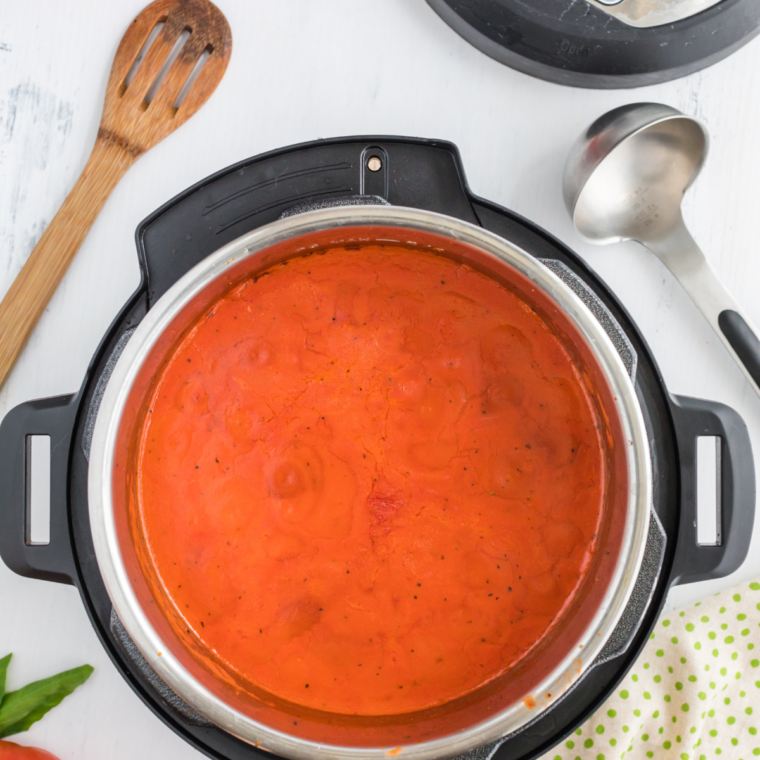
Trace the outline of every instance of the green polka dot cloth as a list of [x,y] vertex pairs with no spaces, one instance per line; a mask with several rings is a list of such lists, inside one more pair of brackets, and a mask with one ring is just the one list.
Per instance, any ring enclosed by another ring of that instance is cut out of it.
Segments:
[[565,741],[543,756],[540,760],[608,760],[628,757],[632,760],[678,760],[751,760],[760,754],[760,584],[753,581],[719,593],[700,603],[663,615],[634,666],[616,691],[596,714]]

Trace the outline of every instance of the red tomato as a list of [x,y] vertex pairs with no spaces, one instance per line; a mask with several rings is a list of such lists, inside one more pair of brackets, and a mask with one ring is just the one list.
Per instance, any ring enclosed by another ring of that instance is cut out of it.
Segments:
[[57,757],[46,751],[32,747],[22,746],[12,742],[0,740],[0,760],[59,760]]

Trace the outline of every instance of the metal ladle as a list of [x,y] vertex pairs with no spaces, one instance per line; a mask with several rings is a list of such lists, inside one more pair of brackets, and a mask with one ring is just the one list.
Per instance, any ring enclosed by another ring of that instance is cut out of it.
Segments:
[[681,211],[681,203],[685,192],[699,173],[707,154],[709,137],[701,123],[673,108],[658,104],[644,103],[619,107],[600,117],[579,137],[568,156],[563,179],[564,199],[577,231],[588,242],[602,245],[635,239],[653,252],[671,272],[703,314],[739,365],[756,393],[760,394],[760,341],[750,319],[725,288],[685,226]]

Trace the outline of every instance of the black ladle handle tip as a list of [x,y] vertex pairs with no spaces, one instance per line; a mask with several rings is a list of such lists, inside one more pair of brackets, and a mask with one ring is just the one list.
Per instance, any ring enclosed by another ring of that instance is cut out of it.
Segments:
[[760,340],[740,313],[730,309],[720,312],[718,319],[718,324],[723,335],[748,373],[754,381],[756,385],[760,387]]

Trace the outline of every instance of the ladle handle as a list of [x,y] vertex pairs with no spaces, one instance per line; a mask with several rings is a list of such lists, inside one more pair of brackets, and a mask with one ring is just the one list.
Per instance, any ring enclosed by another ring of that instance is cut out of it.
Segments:
[[685,226],[682,222],[667,236],[655,241],[646,241],[646,245],[669,269],[711,325],[743,372],[756,393],[760,396],[760,338],[749,317],[726,289]]

